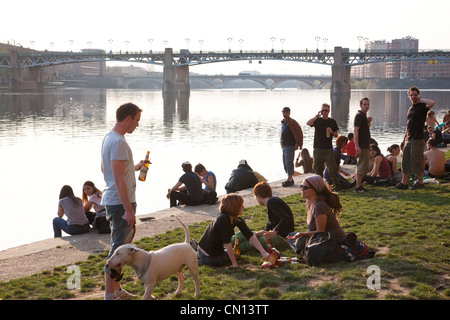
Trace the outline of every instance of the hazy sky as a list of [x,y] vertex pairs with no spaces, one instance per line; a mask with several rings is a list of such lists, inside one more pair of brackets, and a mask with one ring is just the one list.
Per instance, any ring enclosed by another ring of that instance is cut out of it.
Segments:
[[[324,49],[339,46],[357,49],[359,45],[358,35],[373,40],[389,40],[410,36],[417,38],[421,49],[450,49],[450,24],[448,20],[450,1],[436,0],[421,1],[413,0],[379,0],[375,1],[357,0],[342,1],[334,0],[311,1],[297,0],[231,0],[223,1],[135,0],[129,1],[79,0],[74,2],[47,0],[6,1],[2,6],[0,42],[20,43],[23,47],[32,47],[38,50],[51,49],[50,43],[54,43],[53,50],[71,50],[70,39],[74,51],[88,47],[88,41],[93,48],[110,49],[109,39],[113,40],[111,47],[113,51],[145,51],[150,49],[149,38],[153,39],[152,50],[164,50],[164,41],[176,51],[187,47],[186,38],[190,39],[189,50],[217,51],[236,50],[242,48],[238,40],[243,39],[242,50],[269,50],[273,47],[280,50],[282,45],[279,39],[285,39],[283,46],[284,50]],[[322,39],[318,43],[315,39],[316,35]],[[230,45],[228,37],[233,39]],[[273,43],[271,37],[277,38]]]

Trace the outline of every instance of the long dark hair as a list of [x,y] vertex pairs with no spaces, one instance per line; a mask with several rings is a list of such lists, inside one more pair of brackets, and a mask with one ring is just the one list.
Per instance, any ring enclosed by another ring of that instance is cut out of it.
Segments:
[[314,175],[305,179],[305,181],[309,184],[319,197],[325,201],[335,215],[337,220],[342,212],[342,203],[341,205],[339,194],[335,192],[331,191],[330,186],[326,183],[322,177],[318,175]]
[[60,200],[67,197],[71,199],[74,205],[77,206],[77,207],[82,205],[81,199],[75,197],[72,187],[68,185],[64,185],[61,189],[59,197]]

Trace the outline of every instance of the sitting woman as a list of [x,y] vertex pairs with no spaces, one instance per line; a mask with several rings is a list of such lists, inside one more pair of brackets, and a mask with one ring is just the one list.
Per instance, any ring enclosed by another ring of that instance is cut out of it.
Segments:
[[[80,198],[74,196],[73,190],[70,186],[66,185],[62,187],[60,192],[59,199],[57,217],[53,218],[53,223],[54,237],[61,237],[63,231],[70,235],[82,234],[88,232],[90,227],[89,222],[86,216],[84,211],[82,202]],[[65,214],[67,217],[67,221],[62,218]]]
[[401,149],[399,145],[398,144],[394,144],[387,148],[387,150],[389,153],[390,154],[386,155],[386,158],[389,162],[390,163],[392,172],[398,171],[397,170],[397,164],[398,160],[397,158],[400,153]]
[[345,234],[339,223],[338,218],[342,211],[342,207],[339,196],[337,193],[331,191],[329,186],[320,175],[315,175],[305,179],[300,187],[301,191],[301,196],[306,199],[307,217],[306,221],[308,232],[300,232],[292,233],[286,237],[292,244],[297,254],[303,255],[307,241],[313,234],[321,232],[329,232],[337,241],[341,241],[345,238]]
[[[314,173],[313,166],[313,159],[310,155],[310,154],[308,150],[309,149],[303,148],[300,153],[299,153],[295,163],[295,167],[297,168],[299,167],[303,167],[303,173]],[[301,156],[301,161],[300,159]]]
[[391,165],[385,156],[382,155],[378,145],[374,144],[370,144],[370,155],[374,160],[374,164],[371,172],[363,177],[363,181],[368,183],[373,184],[378,180],[383,179],[387,179],[393,174]]
[[[83,184],[82,195],[82,201],[84,210],[91,226],[94,222],[96,215],[106,214],[105,206],[101,205],[102,193],[95,185],[92,181],[87,181]],[[95,213],[90,211],[93,207]]]
[[222,199],[219,207],[220,213],[208,226],[198,244],[198,254],[201,261],[205,264],[211,266],[222,266],[230,263],[233,268],[238,267],[236,258],[231,241],[234,234],[234,228],[237,226],[242,233],[261,254],[266,262],[271,254],[265,251],[261,244],[253,233],[248,227],[243,219],[240,217],[243,211],[244,205],[244,199],[239,195],[233,193],[225,195]]

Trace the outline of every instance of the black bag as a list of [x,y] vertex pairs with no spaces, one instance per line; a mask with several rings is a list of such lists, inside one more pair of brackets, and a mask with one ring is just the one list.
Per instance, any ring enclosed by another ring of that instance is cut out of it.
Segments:
[[93,226],[97,229],[98,233],[102,234],[111,233],[110,224],[109,220],[108,222],[105,215],[99,215],[95,218]]
[[215,191],[211,190],[204,190],[203,193],[203,202],[206,204],[212,205],[216,203],[218,199],[217,194]]
[[337,252],[336,241],[329,232],[320,232],[312,235],[307,241],[305,246],[304,257],[306,263],[311,266],[318,266],[325,263],[333,263],[339,261],[339,258]]

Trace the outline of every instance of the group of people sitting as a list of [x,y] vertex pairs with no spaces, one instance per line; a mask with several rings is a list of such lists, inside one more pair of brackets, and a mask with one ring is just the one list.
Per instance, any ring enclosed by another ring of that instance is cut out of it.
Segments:
[[[57,216],[53,220],[54,237],[62,237],[62,231],[70,235],[75,235],[85,233],[89,231],[91,227],[97,229],[99,233],[110,233],[109,222],[106,221],[106,212],[105,208],[101,203],[102,193],[95,185],[92,181],[87,181],[83,184],[82,193],[82,198],[76,197],[71,186],[65,185],[61,188],[59,198]],[[67,220],[62,218],[66,214]]]
[[[170,208],[180,204],[191,205],[208,204],[212,204],[216,203],[217,199],[216,187],[217,183],[216,176],[212,171],[207,171],[203,164],[197,164],[193,172],[191,163],[187,161],[182,164],[183,174],[172,188],[168,190],[167,197],[170,201]],[[261,181],[267,181],[263,176],[249,166],[246,160],[240,160],[237,168],[233,170],[229,179],[225,186],[226,193],[232,193],[249,188],[251,188]],[[204,190],[202,187],[203,183],[205,186]]]
[[[397,144],[393,144],[387,148],[388,155],[383,155],[376,141],[371,138],[370,153],[370,161],[371,171],[363,177],[363,182],[374,185],[385,186],[392,186],[397,184],[401,179],[401,170],[397,167],[398,157],[401,153],[401,146]],[[340,182],[342,189],[346,189],[354,187],[355,183],[355,178],[351,179],[351,174],[341,168],[341,161],[345,164],[356,164],[357,156],[352,132],[346,136],[340,134],[336,139],[336,145],[333,149],[335,155],[335,159],[338,169]],[[426,149],[424,152],[425,161],[424,166],[424,176],[432,178],[441,178],[445,176],[446,172],[450,172],[450,161],[446,161],[444,152],[437,148],[442,147],[437,140],[430,136],[427,140]],[[303,167],[303,173],[314,173],[313,166],[314,161],[306,148],[303,148],[296,160],[295,167]],[[325,169],[323,175],[327,182],[331,185],[332,181],[327,169]],[[450,128],[450,122],[446,125]],[[301,174],[296,171],[296,175]]]
[[[264,260],[269,261],[274,253],[279,256],[279,252],[273,248],[283,249],[292,248],[300,257],[305,254],[308,240],[317,233],[328,233],[338,245],[346,242],[348,237],[340,225],[338,218],[342,211],[342,206],[338,193],[333,192],[325,180],[320,175],[313,175],[306,178],[300,186],[301,196],[306,199],[307,216],[306,220],[307,232],[295,232],[293,213],[289,205],[277,196],[273,196],[271,186],[266,182],[258,182],[253,189],[254,197],[258,204],[267,207],[267,225],[261,230],[252,232],[241,216],[244,208],[244,200],[242,196],[235,193],[227,194],[222,198],[219,209],[219,215],[209,224],[199,242],[194,245],[199,257],[199,263],[211,266],[220,266],[229,265],[233,268],[239,267],[233,247],[235,243],[239,243],[240,253],[252,250],[259,252]],[[345,255],[339,253],[338,246],[336,246],[336,258],[346,259]],[[366,258],[370,257],[368,250],[361,258]],[[235,227],[240,230],[235,234]]]

